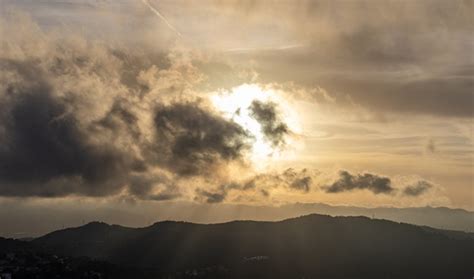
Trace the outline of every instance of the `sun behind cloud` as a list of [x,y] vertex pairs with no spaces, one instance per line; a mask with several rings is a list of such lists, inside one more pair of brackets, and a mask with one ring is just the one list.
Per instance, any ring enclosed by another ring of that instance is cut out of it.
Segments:
[[299,121],[294,110],[283,98],[276,90],[265,88],[257,84],[243,84],[228,91],[220,91],[211,96],[212,103],[221,114],[226,118],[233,121],[241,126],[249,133],[253,140],[250,157],[252,162],[261,164],[262,160],[278,160],[288,149],[288,144],[294,140],[291,134],[300,131]]

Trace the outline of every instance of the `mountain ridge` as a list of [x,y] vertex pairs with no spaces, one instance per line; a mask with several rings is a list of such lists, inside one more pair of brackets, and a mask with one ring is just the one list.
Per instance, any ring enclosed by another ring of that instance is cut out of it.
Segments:
[[[384,219],[447,230],[452,230],[468,232],[474,232],[474,212],[463,209],[453,209],[446,207],[412,207],[408,208],[386,207],[374,207],[374,208],[326,204],[320,203],[298,203],[282,205],[277,207],[270,206],[219,204],[212,205],[181,202],[162,202],[151,205],[138,206],[131,210],[111,211],[106,208],[61,208],[55,211],[47,210],[43,207],[33,207],[22,204],[0,203],[0,219],[11,225],[0,227],[0,235],[6,237],[20,238],[29,237],[38,237],[55,230],[66,227],[75,227],[85,224],[85,220],[97,220],[112,224],[119,224],[123,226],[136,228],[150,225],[152,220],[172,220],[199,223],[221,223],[236,220],[276,221],[314,213],[333,216],[365,216],[377,219]],[[175,211],[169,211],[170,207],[180,209]],[[209,214],[211,210],[213,214]]]
[[[244,221],[235,221],[218,224],[200,224],[185,222],[163,221],[143,228],[129,228],[97,222],[93,222],[83,226],[52,232],[31,242],[54,253],[77,257],[84,256],[113,263],[118,265],[145,268],[158,268],[164,272],[168,272],[221,266],[239,278],[291,278],[291,273],[303,277],[328,276],[328,278],[338,278],[348,274],[356,278],[375,278],[379,275],[389,273],[389,278],[448,278],[462,278],[474,272],[474,237],[452,237],[442,230],[395,222],[364,217],[333,217],[326,215],[312,214],[274,222]],[[277,271],[278,277],[266,277],[261,274]],[[344,274],[339,274],[337,267],[344,262]]]

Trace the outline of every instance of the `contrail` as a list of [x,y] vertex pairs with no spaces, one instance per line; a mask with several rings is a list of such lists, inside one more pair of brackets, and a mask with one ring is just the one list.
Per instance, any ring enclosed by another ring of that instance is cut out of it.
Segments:
[[142,0],[143,3],[156,15],[172,30],[180,37],[182,37],[181,33],[172,25],[171,24],[161,13],[148,2],[148,0]]

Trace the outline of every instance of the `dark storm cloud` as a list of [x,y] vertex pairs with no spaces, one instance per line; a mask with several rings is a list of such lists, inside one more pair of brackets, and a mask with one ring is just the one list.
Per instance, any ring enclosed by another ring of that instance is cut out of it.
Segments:
[[[91,195],[105,195],[116,192],[121,186],[119,182],[124,171],[128,169],[134,160],[112,146],[92,144],[88,139],[89,135],[84,134],[77,119],[67,111],[67,101],[53,96],[53,88],[44,77],[44,73],[31,62],[21,62],[1,61],[1,68],[5,71],[16,73],[19,79],[15,82],[6,85],[6,91],[2,93],[2,105],[3,109],[0,115],[0,144],[0,194],[8,196],[26,196],[30,195],[47,196],[60,196],[72,193]],[[74,180],[76,185],[60,182],[64,179]]]
[[415,184],[405,187],[403,191],[404,195],[408,196],[412,196],[415,197],[421,195],[430,190],[433,186],[432,184],[426,181],[422,180],[418,181]]
[[289,134],[289,129],[287,125],[279,119],[279,117],[276,104],[271,102],[266,102],[266,103],[256,100],[254,100],[249,108],[251,113],[251,116],[257,120],[261,125],[263,133],[267,140],[271,142],[273,146],[277,147],[281,146],[285,144],[285,136]]
[[178,103],[167,106],[158,107],[155,114],[154,121],[157,135],[156,144],[152,149],[160,151],[156,156],[156,160],[161,164],[179,174],[184,176],[193,175],[198,175],[211,172],[217,163],[236,160],[242,157],[242,152],[248,148],[248,136],[241,126],[200,107],[198,103]]
[[384,177],[368,173],[354,175],[344,170],[339,172],[339,178],[334,182],[330,185],[322,187],[328,193],[336,193],[349,191],[366,189],[370,191],[375,194],[388,194],[392,193],[395,189],[391,185],[391,179],[387,177]]

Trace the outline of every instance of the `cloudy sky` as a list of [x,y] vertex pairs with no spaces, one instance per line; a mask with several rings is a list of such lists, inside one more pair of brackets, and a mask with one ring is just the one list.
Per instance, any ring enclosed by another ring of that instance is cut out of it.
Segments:
[[298,202],[319,202],[360,206],[446,206],[474,210],[473,163],[473,0],[451,1],[437,0],[403,1],[235,0],[171,1],[139,0],[0,0],[1,17],[0,32],[0,201],[3,205],[38,204],[51,210],[61,205],[85,207],[98,203],[124,210],[145,204],[191,202],[197,204],[242,204],[275,206]]

